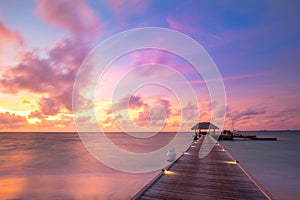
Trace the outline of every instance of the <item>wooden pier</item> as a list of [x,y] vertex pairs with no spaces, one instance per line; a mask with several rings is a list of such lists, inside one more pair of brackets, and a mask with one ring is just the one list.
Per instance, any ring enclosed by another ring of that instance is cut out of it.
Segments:
[[245,199],[249,200],[254,199],[271,199],[270,197],[251,177],[233,158],[221,145],[217,144],[213,147],[212,151],[203,159],[199,158],[198,154],[203,138],[209,136],[202,136],[200,140],[191,146],[186,153],[169,166],[168,170],[158,176],[150,183],[143,188],[140,192],[135,195],[132,199],[149,200],[174,199],[172,200],[180,199],[184,200],[187,199],[191,200],[208,199]]

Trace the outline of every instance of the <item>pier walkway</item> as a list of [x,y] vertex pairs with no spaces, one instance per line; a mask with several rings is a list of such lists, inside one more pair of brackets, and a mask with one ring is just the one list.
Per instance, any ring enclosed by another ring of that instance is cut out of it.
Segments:
[[157,200],[166,199],[175,200],[179,199],[186,200],[223,199],[245,199],[250,200],[267,199],[271,199],[261,188],[233,158],[223,147],[218,144],[216,144],[208,155],[202,159],[199,158],[198,154],[204,135],[200,140],[189,148],[186,153],[174,162],[165,173],[162,173],[138,193],[132,199],[149,200]]

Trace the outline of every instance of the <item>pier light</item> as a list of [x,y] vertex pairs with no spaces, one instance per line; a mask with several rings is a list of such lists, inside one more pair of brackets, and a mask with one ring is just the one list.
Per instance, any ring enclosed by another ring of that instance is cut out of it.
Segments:
[[225,161],[226,164],[233,164],[234,165],[238,163],[238,161]]
[[175,173],[166,169],[164,169],[162,170],[165,175],[170,175]]

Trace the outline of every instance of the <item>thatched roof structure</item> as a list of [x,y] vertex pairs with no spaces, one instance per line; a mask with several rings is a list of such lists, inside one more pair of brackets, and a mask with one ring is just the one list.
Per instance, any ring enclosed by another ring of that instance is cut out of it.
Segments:
[[198,123],[191,128],[191,130],[205,130],[212,129],[216,130],[214,129],[219,129],[218,127],[213,124],[209,122],[202,122]]

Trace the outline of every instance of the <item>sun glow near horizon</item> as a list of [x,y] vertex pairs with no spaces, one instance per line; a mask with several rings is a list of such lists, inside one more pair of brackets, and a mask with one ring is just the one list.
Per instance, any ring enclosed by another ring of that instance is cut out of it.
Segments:
[[[173,29],[189,36],[203,46],[217,65],[222,76],[226,91],[226,116],[224,128],[231,129],[234,121],[235,128],[244,130],[281,129],[300,129],[299,119],[300,113],[299,106],[299,59],[298,52],[300,41],[300,28],[292,22],[300,16],[292,3],[287,5],[279,1],[273,3],[256,1],[249,2],[245,5],[239,2],[222,4],[215,2],[193,2],[189,4],[179,1],[165,2],[145,1],[141,3],[131,1],[120,4],[110,1],[101,1],[97,2],[83,1],[76,2],[68,1],[49,2],[45,1],[30,1],[30,5],[20,1],[16,2],[2,1],[0,8],[0,131],[55,131],[59,132],[76,131],[72,107],[73,85],[80,66],[91,50],[100,42],[121,31],[139,27],[159,27]],[[106,131],[120,131],[118,125],[123,126],[129,123],[152,130],[160,126],[162,131],[176,131],[182,126],[187,132],[196,121],[209,121],[211,117],[211,109],[214,104],[207,88],[207,81],[213,82],[218,80],[210,79],[205,81],[186,60],[169,52],[149,49],[134,51],[120,57],[111,64],[98,88],[92,105],[96,115],[98,124]],[[157,85],[146,85],[118,96],[113,101],[105,96],[113,96],[115,87],[126,89],[130,84],[124,84],[133,78],[136,82],[147,78],[168,79],[168,85],[176,85],[177,90],[185,96],[180,103],[168,88]],[[183,88],[186,83],[190,84],[197,96],[197,101],[190,100],[189,93]],[[173,81],[176,73],[182,75],[187,81]],[[181,120],[182,111],[192,114],[189,119]],[[195,118],[192,112],[198,106],[201,114]],[[21,11],[22,17],[17,18],[11,10]],[[57,15],[56,12],[64,12],[64,15]],[[161,42],[161,38],[157,38],[156,42]],[[230,7],[231,15],[227,11]],[[182,13],[178,15],[178,8]],[[132,12],[127,12],[133,8]]]

